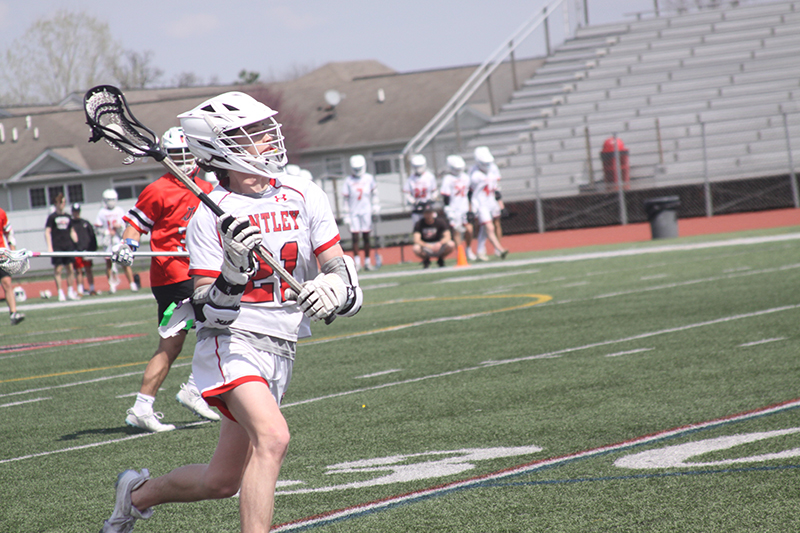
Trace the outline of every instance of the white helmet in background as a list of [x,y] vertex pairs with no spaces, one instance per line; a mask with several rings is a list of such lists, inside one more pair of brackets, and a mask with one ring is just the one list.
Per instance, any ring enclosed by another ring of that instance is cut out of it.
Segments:
[[350,165],[352,172],[353,176],[360,176],[364,174],[366,170],[366,158],[362,155],[353,155],[350,159]]
[[494,162],[494,158],[490,151],[488,147],[484,146],[480,146],[475,148],[474,152],[474,156],[476,163],[481,170],[487,170],[492,163]]
[[107,209],[112,209],[116,206],[118,198],[117,192],[113,189],[105,189],[102,194],[102,200],[104,204]]
[[16,302],[23,302],[27,300],[27,296],[25,291],[23,287],[18,285],[13,288],[13,292],[15,297]]
[[[283,172],[288,161],[283,137],[279,124],[275,119],[276,111],[246,94],[239,92],[228,92],[205,101],[193,109],[178,116],[185,134],[189,148],[199,161],[212,167],[233,170],[272,178]],[[269,140],[263,141],[268,134]]]
[[411,166],[415,174],[421,175],[425,172],[426,168],[426,159],[424,155],[420,154],[415,154],[411,159]]
[[458,155],[449,155],[446,160],[448,171],[451,174],[457,176],[461,174],[464,170],[466,166],[464,159]]
[[195,157],[189,150],[182,127],[172,127],[165,132],[161,140],[161,144],[168,155],[176,164],[183,171],[188,174],[195,168]]
[[285,168],[285,172],[289,175],[295,176],[299,176],[300,174],[300,168],[298,165],[292,164],[287,164]]

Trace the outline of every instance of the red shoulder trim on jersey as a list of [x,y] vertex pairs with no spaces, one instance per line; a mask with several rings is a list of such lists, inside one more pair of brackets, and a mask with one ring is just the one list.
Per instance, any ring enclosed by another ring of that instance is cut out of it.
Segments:
[[305,197],[302,192],[297,189],[290,186],[285,185],[281,185],[281,186],[294,191],[298,193],[303,199],[305,202]]
[[211,277],[215,278],[219,276],[221,272],[219,270],[213,271],[215,270],[194,269],[191,269],[187,272],[189,276],[194,276]]
[[340,242],[340,235],[337,234],[334,238],[318,247],[314,251],[314,255],[318,255],[336,244]]

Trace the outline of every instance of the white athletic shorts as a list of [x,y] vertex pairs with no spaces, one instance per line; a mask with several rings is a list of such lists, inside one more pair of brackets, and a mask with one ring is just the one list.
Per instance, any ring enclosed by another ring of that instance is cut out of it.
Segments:
[[458,231],[459,233],[463,233],[468,222],[467,217],[467,211],[447,211],[447,216],[451,227],[454,231]]
[[370,214],[365,214],[350,214],[350,225],[349,225],[351,233],[364,233],[371,232],[372,226],[372,218]]
[[500,216],[501,212],[498,206],[487,207],[485,206],[481,206],[475,211],[475,216],[478,221],[481,225],[485,224]]
[[235,420],[220,395],[246,382],[258,381],[266,383],[279,406],[288,387],[292,374],[293,360],[255,348],[246,340],[228,335],[221,335],[197,340],[192,366],[195,382],[207,403],[218,408],[228,418]]

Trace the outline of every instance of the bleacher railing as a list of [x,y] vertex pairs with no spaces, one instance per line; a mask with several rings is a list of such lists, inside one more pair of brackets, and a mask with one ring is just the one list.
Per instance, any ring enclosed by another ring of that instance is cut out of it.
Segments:
[[442,108],[406,145],[401,152],[401,157],[404,158],[411,154],[421,152],[454,117],[502,63],[511,57],[517,49],[535,30],[544,24],[545,30],[545,45],[549,55],[550,50],[549,33],[547,23],[549,16],[566,0],[554,0],[524,24],[507,40],[491,54],[489,58],[481,64]]

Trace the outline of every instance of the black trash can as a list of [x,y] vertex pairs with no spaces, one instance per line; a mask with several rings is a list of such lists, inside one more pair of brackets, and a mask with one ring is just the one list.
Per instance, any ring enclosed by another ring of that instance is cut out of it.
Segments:
[[652,198],[644,201],[644,208],[651,226],[652,239],[671,238],[678,236],[677,210],[680,206],[680,198],[677,196],[665,196],[667,197]]

